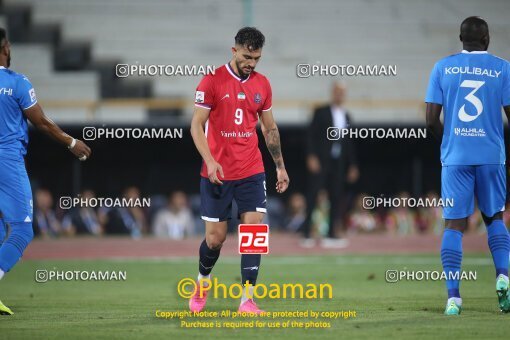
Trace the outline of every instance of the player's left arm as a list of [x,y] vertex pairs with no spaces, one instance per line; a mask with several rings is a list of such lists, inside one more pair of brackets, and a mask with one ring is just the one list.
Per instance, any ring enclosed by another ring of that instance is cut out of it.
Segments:
[[509,126],[510,126],[510,63],[506,63],[505,74],[504,72],[505,77],[503,79],[502,100],[502,104],[506,117],[507,117]]
[[17,78],[15,97],[26,118],[38,129],[58,142],[67,146],[70,151],[78,158],[83,161],[90,157],[91,151],[89,147],[83,142],[70,136],[61,130],[59,126],[54,123],[50,118],[45,115],[37,100],[34,88],[28,78],[22,75]]
[[508,121],[508,125],[510,128],[510,105],[506,106],[503,107],[503,108]]
[[273,116],[272,109],[261,112],[260,119],[262,132],[264,136],[266,144],[276,166],[277,178],[276,189],[278,193],[282,193],[286,191],[290,182],[285,166],[281,149],[281,144],[279,131]]
[[435,103],[426,103],[426,125],[428,130],[440,141],[442,140],[443,132],[444,127],[440,120],[440,117],[442,109],[442,105]]
[[503,107],[504,109],[505,114],[507,118],[509,126],[510,126],[510,104],[509,106],[505,106]]
[[72,153],[81,160],[89,159],[91,154],[91,149],[83,142],[70,136],[60,129],[61,128],[48,117],[44,113],[41,107],[38,103],[36,103],[29,108],[22,110],[27,118],[35,127],[63,145],[67,146]]

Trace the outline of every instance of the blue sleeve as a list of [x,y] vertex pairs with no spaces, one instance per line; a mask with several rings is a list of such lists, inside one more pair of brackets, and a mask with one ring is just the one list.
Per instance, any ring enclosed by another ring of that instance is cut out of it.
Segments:
[[443,93],[440,82],[440,69],[437,62],[431,73],[429,83],[425,100],[425,102],[430,103],[443,104]]
[[20,106],[23,110],[27,109],[31,107],[37,103],[37,100],[34,88],[28,78],[22,75],[21,74],[17,81],[16,94],[16,98]]
[[506,62],[503,72],[502,96],[502,105],[503,107],[508,106],[510,105],[510,63]]

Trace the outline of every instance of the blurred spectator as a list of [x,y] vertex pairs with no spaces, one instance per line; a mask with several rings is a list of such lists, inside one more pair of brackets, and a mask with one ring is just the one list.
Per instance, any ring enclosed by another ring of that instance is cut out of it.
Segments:
[[59,221],[56,217],[55,212],[53,209],[53,198],[51,194],[48,190],[44,189],[38,189],[35,193],[35,200],[34,223],[34,231],[35,235],[39,235],[43,237],[56,237],[60,235],[62,231],[62,229]]
[[188,196],[188,200],[194,221],[195,228],[194,233],[195,234],[201,234],[205,233],[205,224],[203,220],[201,218],[200,209],[201,201],[200,194],[191,194]]
[[266,204],[267,212],[264,216],[262,223],[267,224],[271,227],[273,231],[285,229],[285,226],[287,215],[286,207],[281,198],[276,196],[267,196],[267,202]]
[[377,217],[372,210],[366,209],[363,206],[363,198],[369,195],[361,194],[357,196],[354,208],[350,214],[348,220],[348,230],[352,232],[365,232],[365,233],[377,231],[378,229]]
[[312,235],[314,232],[320,236],[325,235],[328,231],[329,226],[330,208],[330,203],[328,197],[327,190],[320,190],[317,196],[317,200],[314,209],[312,213]]
[[188,204],[188,200],[186,194],[181,191],[176,191],[170,195],[167,207],[164,208],[157,213],[152,228],[153,234],[158,237],[176,239],[182,239],[194,233],[194,223],[191,210]]
[[477,232],[481,234],[485,233],[486,231],[485,223],[484,222],[481,214],[477,207],[476,200],[475,202],[475,208],[474,213],[470,216],[468,217],[468,221],[467,232]]
[[149,206],[147,210],[146,208],[148,225],[152,226],[159,211],[162,209],[166,208],[168,204],[168,195],[155,194],[150,196],[150,208]]
[[293,193],[290,198],[288,204],[286,221],[285,222],[285,229],[291,231],[295,232],[301,229],[306,218],[306,201],[304,196],[300,193]]
[[[444,220],[442,217],[442,207],[437,206],[435,207],[418,207],[416,215],[416,225],[418,232],[423,233],[427,233],[432,232],[437,235],[441,235],[444,229]],[[432,202],[435,201],[439,201],[439,196],[435,191],[431,191],[423,198],[424,202],[427,199]]]
[[[347,244],[346,240],[338,239],[335,230],[335,224],[338,219],[338,212],[343,210],[339,207],[346,181],[352,183],[357,181],[359,174],[355,155],[354,144],[349,138],[339,138],[340,129],[348,128],[351,124],[349,114],[344,107],[346,88],[343,84],[337,82],[332,85],[331,98],[331,103],[315,110],[308,132],[307,141],[307,164],[309,185],[307,197],[307,215],[303,227],[303,238],[301,245],[305,247],[311,247],[316,242],[310,237],[312,218],[319,190],[323,189],[327,190],[331,208],[329,212],[327,234],[321,245],[327,247],[342,247]],[[345,231],[343,223],[341,232]]]
[[[414,211],[403,205],[398,206],[390,209],[386,218],[386,228],[389,232],[393,233],[397,233],[401,235],[405,235],[414,234],[416,230]],[[403,198],[407,199],[411,197],[408,192],[402,192],[398,194],[398,198]]]
[[[65,215],[62,222],[62,227],[65,233],[69,235],[80,235],[84,234],[95,235],[97,236],[103,234],[103,229],[99,221],[98,215],[94,208],[86,207],[76,207]],[[88,199],[95,198],[95,193],[91,190],[84,190],[81,195],[81,199]]]
[[[110,209],[101,209],[99,212],[99,220],[101,224],[105,226],[105,234],[130,234],[133,238],[137,238],[141,237],[142,233],[147,230],[147,221],[143,208],[131,206],[132,207],[117,207]],[[136,187],[132,186],[125,189],[123,197],[129,200],[130,198],[133,202],[140,199],[140,190]]]

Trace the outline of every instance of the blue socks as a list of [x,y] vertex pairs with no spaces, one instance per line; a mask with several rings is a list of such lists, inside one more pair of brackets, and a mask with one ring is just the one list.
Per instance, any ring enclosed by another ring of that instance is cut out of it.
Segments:
[[10,223],[10,234],[0,247],[0,269],[4,272],[8,272],[19,260],[22,256],[25,249],[33,238],[33,234],[32,223],[22,222]]
[[488,238],[488,243],[493,259],[496,271],[496,277],[502,274],[508,277],[509,258],[510,246],[510,239],[508,231],[502,220],[494,220],[487,228]]
[[6,236],[7,232],[7,227],[3,219],[0,219],[0,246],[1,246]]
[[[459,280],[450,280],[451,275],[457,275],[460,279],[460,274],[462,258],[462,238],[463,234],[459,231],[450,229],[445,229],[443,236],[441,248],[441,258],[443,269],[447,276],[446,282],[448,293],[448,298],[460,298],[459,287]],[[501,219],[491,221],[493,222],[487,227],[488,243],[493,259],[494,264],[496,271],[496,278],[500,275],[504,275],[508,277],[509,257],[510,249],[510,235],[505,225]],[[453,274],[457,272],[459,274]]]
[[462,241],[463,233],[459,231],[451,229],[445,229],[443,235],[441,247],[441,259],[444,271],[447,276],[446,282],[448,293],[448,298],[460,298],[459,285],[459,279],[455,280],[449,279],[455,275],[460,279],[460,274],[462,258]]

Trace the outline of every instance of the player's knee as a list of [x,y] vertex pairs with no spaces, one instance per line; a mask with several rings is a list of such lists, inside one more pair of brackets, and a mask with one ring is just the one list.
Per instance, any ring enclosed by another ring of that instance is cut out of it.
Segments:
[[214,250],[219,250],[224,242],[226,238],[226,235],[222,235],[218,233],[213,233],[215,234],[210,234],[206,236],[206,242],[209,249]]
[[264,218],[264,214],[262,213],[245,213],[241,214],[241,219],[243,224],[261,224]]
[[246,222],[243,223],[247,224],[261,224],[263,220],[263,218],[254,218],[250,219],[247,219]]
[[489,226],[495,220],[501,220],[503,219],[503,215],[502,212],[499,212],[493,215],[494,216],[489,217],[482,213],[482,218],[486,226]]
[[450,229],[462,232],[463,233],[467,228],[467,218],[462,218],[464,219],[446,219],[445,222],[445,227],[446,229]]
[[221,249],[223,242],[217,239],[213,239],[208,242],[207,241],[207,246],[212,250],[217,250]]

